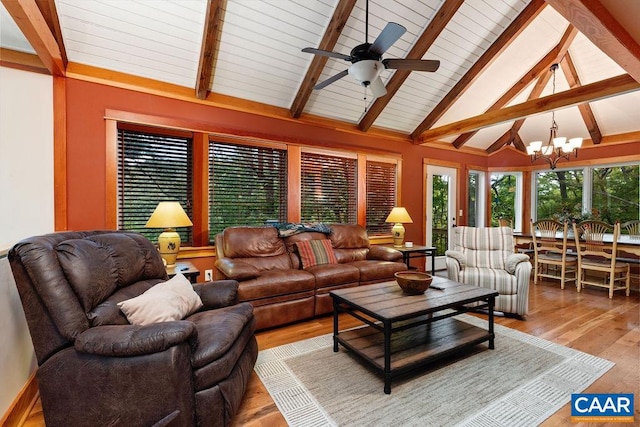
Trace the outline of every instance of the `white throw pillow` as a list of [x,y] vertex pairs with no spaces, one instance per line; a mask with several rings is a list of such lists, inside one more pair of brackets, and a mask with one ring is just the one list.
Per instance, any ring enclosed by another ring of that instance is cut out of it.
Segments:
[[201,300],[189,281],[183,274],[179,273],[167,282],[157,284],[142,294],[134,298],[120,302],[117,305],[125,315],[130,323],[136,325],[145,325],[159,322],[180,320],[199,309],[203,305]]

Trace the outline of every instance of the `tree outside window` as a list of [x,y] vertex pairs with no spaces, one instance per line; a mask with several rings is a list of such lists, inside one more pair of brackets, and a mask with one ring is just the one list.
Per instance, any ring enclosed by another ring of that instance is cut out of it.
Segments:
[[499,226],[499,219],[506,219],[513,222],[515,218],[516,209],[515,205],[517,188],[517,177],[512,174],[492,174],[490,179],[491,193],[491,210],[492,214],[491,221],[491,226]]
[[592,213],[604,221],[611,224],[617,221],[623,223],[630,220],[636,220],[640,219],[640,179],[639,175],[640,165],[630,165],[628,166],[598,167],[593,169],[592,180]]

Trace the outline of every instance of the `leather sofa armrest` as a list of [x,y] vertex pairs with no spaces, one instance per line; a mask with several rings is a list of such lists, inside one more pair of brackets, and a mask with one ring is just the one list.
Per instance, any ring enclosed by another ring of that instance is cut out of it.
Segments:
[[463,253],[458,251],[451,250],[447,250],[446,252],[445,250],[445,256],[450,258],[456,261],[459,265],[459,269],[464,269],[466,265],[466,259]]
[[241,280],[247,280],[255,278],[259,276],[259,271],[253,266],[243,261],[231,259],[232,258],[221,258],[216,261],[215,266],[223,273],[226,278],[240,281]]
[[135,356],[160,352],[186,341],[196,334],[196,328],[194,323],[187,321],[170,321],[141,326],[133,325],[109,325],[93,327],[78,335],[74,345],[76,350],[83,353],[111,357],[118,357]]
[[530,260],[529,256],[525,254],[512,254],[507,257],[505,264],[505,268],[510,274],[514,274],[516,270],[517,265],[522,262],[529,262]]
[[235,280],[217,280],[217,281],[195,284],[192,286],[201,299],[204,306],[199,310],[209,310],[234,305],[238,303],[238,282]]
[[383,246],[376,245],[372,245],[369,249],[367,255],[367,259],[372,259],[388,261],[396,261],[402,259],[402,253],[392,248]]

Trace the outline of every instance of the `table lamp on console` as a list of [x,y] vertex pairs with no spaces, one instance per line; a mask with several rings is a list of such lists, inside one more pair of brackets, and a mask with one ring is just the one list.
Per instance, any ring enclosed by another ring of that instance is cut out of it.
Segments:
[[165,230],[159,235],[158,240],[159,251],[161,256],[165,261],[167,266],[171,266],[175,265],[180,246],[181,240],[179,235],[174,229],[178,227],[183,227],[192,226],[193,224],[182,207],[179,202],[160,202],[144,227],[149,228],[164,228]]
[[394,207],[388,216],[385,222],[390,223],[395,223],[392,229],[394,247],[402,247],[403,245],[405,230],[403,223],[413,223],[411,218],[407,211],[404,207]]

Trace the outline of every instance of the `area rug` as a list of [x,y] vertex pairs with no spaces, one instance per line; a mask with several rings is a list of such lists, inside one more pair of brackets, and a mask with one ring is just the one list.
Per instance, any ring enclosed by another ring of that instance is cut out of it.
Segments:
[[[611,368],[615,363],[496,324],[495,350],[488,350],[486,343],[478,345],[473,351],[446,363],[442,363],[392,382],[390,395],[384,395],[382,378],[342,347],[334,354],[331,334],[321,336],[266,350],[260,352],[254,369],[290,426],[510,426],[536,426],[570,401],[571,393],[581,392]],[[472,316],[462,315],[455,318],[486,329],[487,321]]]

